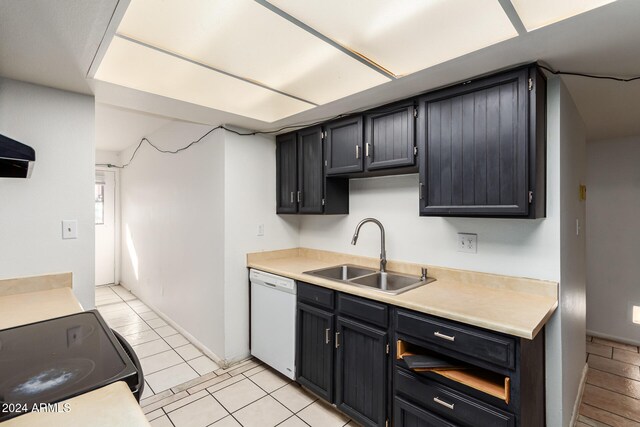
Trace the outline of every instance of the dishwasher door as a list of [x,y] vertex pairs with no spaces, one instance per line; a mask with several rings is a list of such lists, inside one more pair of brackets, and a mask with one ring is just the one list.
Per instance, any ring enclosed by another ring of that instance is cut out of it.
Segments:
[[289,279],[252,270],[251,279],[251,354],[287,377],[295,380],[296,303],[295,282]]

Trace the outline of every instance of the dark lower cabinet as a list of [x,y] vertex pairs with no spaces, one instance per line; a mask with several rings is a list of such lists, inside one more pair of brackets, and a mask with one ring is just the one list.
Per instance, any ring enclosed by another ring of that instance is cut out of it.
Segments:
[[298,330],[297,349],[297,381],[319,396],[330,402],[333,402],[334,379],[333,346],[334,314],[327,311],[304,304],[298,302],[297,326]]
[[297,353],[296,358],[298,382],[336,407],[362,425],[372,427],[384,427],[388,421],[389,367],[388,350],[388,330],[367,321],[373,308],[384,307],[385,319],[373,318],[388,324],[386,305],[356,297],[350,298],[347,310],[341,312],[341,293],[297,281],[298,295]]
[[429,412],[424,409],[413,404],[397,396],[394,400],[394,427],[456,427],[456,425],[445,420],[434,414]]
[[364,425],[371,426],[384,426],[386,421],[387,371],[387,356],[386,349],[388,341],[388,335],[386,331],[370,327],[363,323],[358,322],[339,316],[336,323],[336,404],[339,409]]
[[[369,427],[544,427],[545,421],[544,331],[540,332],[532,341],[421,313],[298,281],[296,369],[299,383],[340,410],[359,424]],[[437,372],[409,369],[405,356],[418,355],[445,360],[456,368],[448,372]],[[393,336],[393,346],[389,341]]]

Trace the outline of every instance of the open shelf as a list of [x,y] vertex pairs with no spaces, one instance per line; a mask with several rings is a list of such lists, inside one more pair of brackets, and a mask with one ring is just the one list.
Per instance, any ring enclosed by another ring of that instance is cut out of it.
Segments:
[[[421,368],[411,369],[415,372],[431,372],[480,391],[505,401],[509,405],[510,395],[510,378],[500,374],[459,362],[459,366],[443,368]],[[437,356],[437,354],[425,349],[402,340],[397,340],[397,360],[403,360],[404,356],[423,355],[432,355]]]

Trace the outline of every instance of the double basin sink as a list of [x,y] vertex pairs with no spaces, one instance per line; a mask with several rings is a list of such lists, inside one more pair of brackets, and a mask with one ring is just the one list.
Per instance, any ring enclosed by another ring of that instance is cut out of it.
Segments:
[[336,266],[304,272],[306,274],[331,280],[359,287],[366,288],[390,294],[398,294],[418,287],[436,280],[430,277],[425,278],[389,272],[382,272],[369,268],[347,264]]

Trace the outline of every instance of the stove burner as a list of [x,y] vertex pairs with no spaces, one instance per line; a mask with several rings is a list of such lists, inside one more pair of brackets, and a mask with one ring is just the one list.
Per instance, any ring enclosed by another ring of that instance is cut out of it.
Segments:
[[96,365],[92,360],[84,358],[76,358],[74,359],[56,360],[43,363],[36,367],[32,368],[13,377],[3,383],[0,387],[3,395],[2,400],[6,402],[27,403],[45,401],[46,396],[57,393],[69,387],[76,385],[94,371]]

